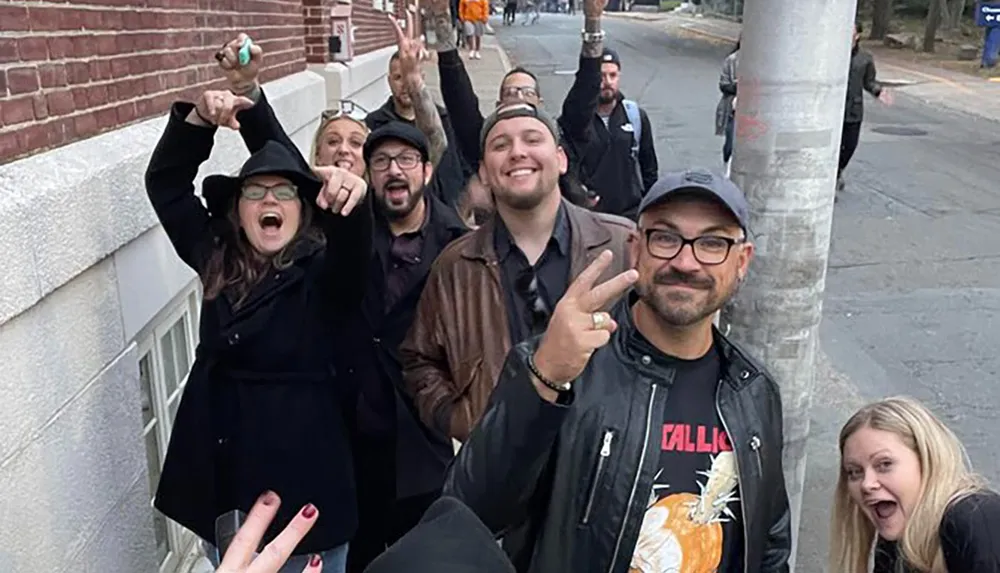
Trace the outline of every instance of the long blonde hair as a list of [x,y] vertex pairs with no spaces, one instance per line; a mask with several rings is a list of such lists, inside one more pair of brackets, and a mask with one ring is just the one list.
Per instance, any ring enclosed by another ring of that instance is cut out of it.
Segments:
[[[921,487],[913,513],[909,515],[898,545],[901,561],[920,573],[947,573],[940,545],[939,528],[943,515],[950,504],[984,488],[984,481],[971,471],[964,448],[955,434],[921,403],[906,397],[894,397],[870,404],[862,408],[849,419],[840,432],[839,447],[842,460],[845,442],[858,430],[868,428],[896,434],[907,447],[917,454],[921,470]],[[841,464],[834,500],[830,532],[830,573],[866,573],[876,538],[876,528],[849,495],[846,472]]]

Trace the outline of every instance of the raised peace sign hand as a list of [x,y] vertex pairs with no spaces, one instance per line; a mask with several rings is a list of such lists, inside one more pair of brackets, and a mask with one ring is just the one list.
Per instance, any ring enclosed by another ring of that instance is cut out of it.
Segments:
[[[224,556],[216,573],[278,573],[291,555],[294,549],[315,524],[318,517],[318,510],[310,504],[303,508],[274,540],[270,542],[258,556],[254,555],[268,527],[275,516],[281,503],[279,496],[271,491],[261,496],[251,510],[244,524],[237,532]],[[319,573],[322,569],[322,561],[318,555],[314,555],[302,573]]]
[[[606,250],[574,280],[556,306],[534,357],[535,368],[547,381],[557,384],[565,384],[577,378],[583,372],[594,351],[608,343],[617,325],[608,313],[601,310],[610,302],[620,297],[638,278],[638,272],[632,268],[599,285],[593,285],[612,261],[612,252]],[[550,398],[556,393],[551,391]]]
[[402,29],[398,21],[390,14],[389,19],[393,27],[399,55],[398,61],[400,66],[400,71],[407,86],[418,86],[422,83],[421,66],[422,57],[424,52],[424,42],[420,39],[414,38],[410,35],[414,29],[414,23],[413,14],[406,10],[406,32]]
[[323,180],[324,184],[316,200],[317,205],[322,209],[348,216],[352,211],[364,198],[367,192],[367,183],[361,178],[345,169],[333,166],[314,167],[314,172]]

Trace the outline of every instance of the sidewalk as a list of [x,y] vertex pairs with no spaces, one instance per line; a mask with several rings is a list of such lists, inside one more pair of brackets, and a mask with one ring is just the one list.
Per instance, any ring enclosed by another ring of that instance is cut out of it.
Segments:
[[[495,37],[491,35],[484,35],[482,39],[482,60],[470,60],[466,52],[462,50],[462,58],[475,90],[479,99],[480,109],[484,117],[488,116],[494,109],[500,85],[503,77],[512,66],[506,54],[499,45]],[[441,103],[440,83],[435,54],[430,62],[424,66],[426,81],[437,101]]]
[[[893,55],[886,50],[876,49],[874,53],[881,80],[901,93],[933,106],[976,116],[995,121],[1000,121],[1000,84],[965,74],[927,65],[916,65]],[[741,23],[717,18],[663,13],[614,13],[606,14],[611,17],[645,21],[661,26],[666,30],[682,33],[686,32],[716,41],[735,42],[741,32]]]

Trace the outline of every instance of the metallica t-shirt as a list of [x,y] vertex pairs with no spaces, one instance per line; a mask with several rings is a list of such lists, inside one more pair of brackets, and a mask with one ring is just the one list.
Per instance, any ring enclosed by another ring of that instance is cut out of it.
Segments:
[[663,386],[668,392],[661,425],[659,466],[630,567],[630,573],[665,573],[670,572],[703,573],[742,573],[742,520],[735,455],[716,408],[715,395],[721,372],[721,360],[714,346],[704,357],[692,361],[676,360],[676,374],[672,384]]

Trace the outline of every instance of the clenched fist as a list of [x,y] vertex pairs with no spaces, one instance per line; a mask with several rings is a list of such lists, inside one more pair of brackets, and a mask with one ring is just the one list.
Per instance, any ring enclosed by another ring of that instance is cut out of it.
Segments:
[[240,33],[236,38],[225,44],[221,50],[215,56],[229,83],[230,90],[236,94],[246,94],[256,85],[263,58],[263,49],[258,45],[252,42],[249,47],[249,61],[242,66],[239,60],[239,53],[245,42],[250,40],[246,33]]

